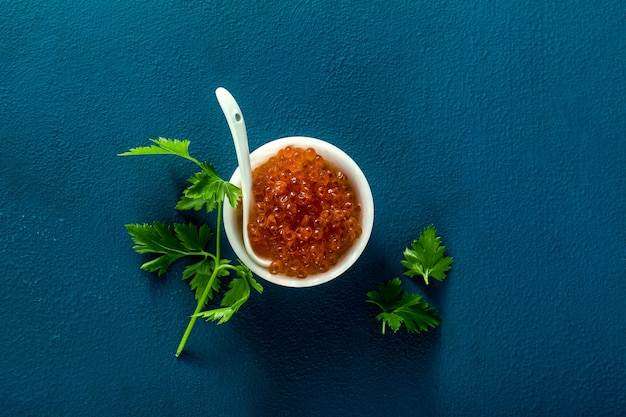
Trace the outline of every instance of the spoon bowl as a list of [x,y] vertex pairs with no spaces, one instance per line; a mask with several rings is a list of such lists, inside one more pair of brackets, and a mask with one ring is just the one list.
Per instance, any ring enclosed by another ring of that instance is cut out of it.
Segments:
[[[287,287],[310,287],[322,284],[335,279],[349,269],[357,260],[365,249],[372,232],[374,219],[374,202],[369,184],[364,174],[354,160],[343,151],[330,143],[319,139],[299,136],[278,139],[265,144],[250,154],[250,161],[252,170],[266,161],[280,150],[288,146],[304,148],[312,148],[327,161],[339,170],[343,171],[348,177],[361,208],[361,216],[360,220],[362,231],[361,235],[338,261],[328,271],[309,275],[305,278],[292,277],[282,274],[271,274],[267,266],[256,262],[246,248],[247,242],[244,235],[246,228],[240,212],[232,207],[228,202],[224,203],[223,218],[226,235],[237,257],[245,264],[258,276],[270,282]],[[229,181],[237,186],[241,186],[241,166],[235,170]]]

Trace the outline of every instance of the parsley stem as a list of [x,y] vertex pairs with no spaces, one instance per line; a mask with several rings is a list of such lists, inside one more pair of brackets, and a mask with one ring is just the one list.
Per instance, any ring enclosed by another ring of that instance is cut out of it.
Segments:
[[179,357],[185,347],[186,343],[198,317],[197,314],[200,313],[205,304],[214,281],[220,268],[219,267],[214,270],[206,287],[201,297],[198,301],[195,311],[191,317],[186,329],[182,337],[176,352],[175,356]]
[[217,276],[220,269],[220,237],[221,231],[222,205],[218,203],[217,208],[216,237],[215,260],[216,267],[213,271],[208,283],[202,295],[198,301],[197,305],[178,346],[175,356],[179,357],[184,348],[197,319],[199,314],[206,304],[207,299],[213,285],[213,283]]
[[221,244],[221,228],[222,220],[223,202],[218,200],[217,205],[216,231],[215,256],[216,265],[219,265]]

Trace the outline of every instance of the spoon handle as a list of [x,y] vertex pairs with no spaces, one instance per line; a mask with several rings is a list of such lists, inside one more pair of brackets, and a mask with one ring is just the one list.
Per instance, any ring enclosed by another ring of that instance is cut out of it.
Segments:
[[249,158],[249,148],[246,128],[244,119],[240,108],[231,93],[223,87],[219,87],[215,93],[219,104],[226,118],[234,141],[239,168],[242,186],[242,191],[244,202],[251,191],[251,168]]
[[245,123],[241,110],[231,93],[220,86],[215,92],[218,102],[227,120],[235,146],[239,168],[241,183],[243,211],[243,219],[242,236],[246,250],[254,262],[262,266],[267,267],[271,264],[269,260],[259,258],[254,251],[250,243],[247,226],[249,222],[250,211],[251,207],[250,203],[252,196],[252,174],[248,141]]

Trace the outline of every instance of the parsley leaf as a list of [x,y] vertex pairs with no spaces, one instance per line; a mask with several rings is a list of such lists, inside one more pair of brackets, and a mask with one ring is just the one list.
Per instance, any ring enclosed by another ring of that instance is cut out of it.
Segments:
[[374,304],[380,307],[383,311],[376,316],[377,320],[382,321],[382,334],[385,334],[387,324],[396,333],[403,323],[408,331],[417,333],[437,327],[442,321],[434,308],[430,307],[428,303],[422,300],[422,296],[415,294],[409,293],[403,290],[402,283],[398,277],[380,285],[377,291],[371,291],[367,293],[367,302]]
[[153,272],[157,272],[159,276],[166,272],[170,265],[175,261],[187,255],[188,253],[187,249],[184,245],[177,237],[172,227],[163,224],[156,221],[153,225],[145,224],[127,224],[126,227],[135,242],[134,250],[141,254],[157,254],[157,257],[141,265],[141,269]]
[[171,264],[177,260],[186,256],[210,256],[204,250],[213,235],[208,225],[203,225],[199,228],[193,224],[176,224],[172,227],[159,222],[151,224],[127,224],[126,228],[135,243],[134,250],[141,254],[158,254],[156,258],[144,263],[140,268],[152,272],[157,272],[159,276],[165,273]]
[[249,268],[242,263],[234,268],[239,278],[232,279],[229,285],[229,290],[225,293],[221,303],[221,308],[203,311],[194,316],[201,317],[209,321],[216,321],[220,324],[227,322],[249,298],[251,293],[250,287],[254,288],[257,292],[262,293],[263,289],[261,285],[254,279]]
[[[211,276],[215,270],[215,260],[212,258],[206,258],[198,262],[188,265],[183,269],[182,278],[184,280],[190,280],[189,283],[191,288],[195,293],[196,300],[200,300],[206,289],[210,281]],[[216,275],[207,294],[207,299],[213,299],[213,295],[219,290],[221,284],[220,277],[225,277],[229,275],[229,271],[223,268],[218,268]],[[222,259],[219,266],[231,263],[230,261]]]
[[213,236],[212,232],[208,225],[204,224],[199,227],[192,223],[176,223],[174,226],[175,236],[188,251],[204,254],[206,247]]
[[169,139],[161,137],[157,139],[150,139],[155,145],[132,148],[126,152],[118,154],[118,156],[156,155],[176,155],[189,160],[197,164],[200,164],[196,159],[190,156],[188,149],[190,144],[190,140]]
[[405,259],[400,263],[408,270],[403,273],[410,278],[419,275],[423,277],[425,284],[429,285],[429,277],[433,277],[439,281],[443,281],[446,277],[446,273],[450,268],[454,258],[444,256],[445,247],[441,245],[441,238],[436,236],[436,230],[432,224],[420,234],[419,239],[412,242],[412,248],[406,248],[404,255]]
[[226,197],[232,207],[236,207],[241,196],[241,190],[234,185],[220,178],[213,167],[213,166],[207,163],[203,163],[199,166],[203,169],[187,180],[193,184],[184,190],[183,195],[176,208],[181,209],[189,209],[200,210],[205,203],[206,205],[206,211],[210,212],[215,209],[216,205],[222,203]]
[[194,198],[186,197],[184,194],[174,208],[178,210],[191,210],[198,211],[202,209],[206,204],[206,209],[207,213],[212,211],[216,208],[216,203],[207,202],[207,201],[201,198]]

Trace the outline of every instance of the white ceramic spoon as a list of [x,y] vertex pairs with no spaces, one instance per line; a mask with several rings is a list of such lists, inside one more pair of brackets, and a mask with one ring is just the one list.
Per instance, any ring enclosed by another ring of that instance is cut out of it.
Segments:
[[250,202],[252,197],[252,171],[251,167],[247,134],[245,124],[241,110],[231,93],[224,88],[220,87],[215,92],[219,104],[227,120],[235,146],[239,168],[241,183],[242,197],[243,219],[242,232],[243,230],[243,240],[246,250],[253,261],[259,265],[267,268],[272,261],[266,259],[260,258],[253,250],[250,243],[247,227],[249,220],[251,206]]

